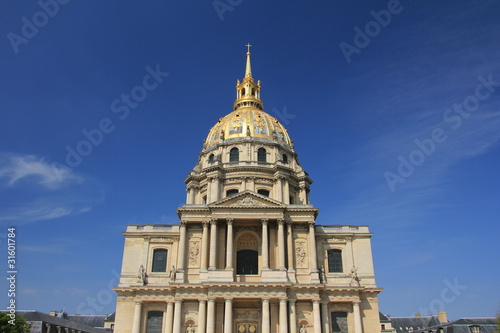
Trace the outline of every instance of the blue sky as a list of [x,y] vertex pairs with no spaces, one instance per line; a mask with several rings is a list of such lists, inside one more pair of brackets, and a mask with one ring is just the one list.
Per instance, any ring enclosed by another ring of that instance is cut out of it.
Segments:
[[[296,1],[228,0],[212,1],[61,1],[57,9],[50,0],[42,1],[50,15],[43,13],[39,2],[2,2],[0,6],[0,89],[0,235],[4,254],[7,226],[17,227],[18,309],[65,310],[70,313],[113,313],[116,300],[108,287],[116,285],[123,248],[123,232],[128,223],[178,223],[175,211],[185,200],[184,178],[195,164],[205,136],[218,119],[231,111],[236,80],[243,78],[246,47],[251,42],[253,77],[262,81],[265,110],[283,123],[294,141],[301,162],[314,181],[310,199],[320,210],[317,224],[368,224],[373,233],[372,244],[378,285],[384,288],[379,301],[381,311],[398,317],[446,309],[449,318],[493,316],[500,306],[498,254],[500,179],[500,54],[499,1]],[[68,151],[80,149],[84,156],[68,158]],[[85,143],[86,133],[93,138],[94,144]],[[6,292],[1,292],[4,306],[8,303]],[[6,281],[0,282],[0,290],[7,290]],[[126,102],[126,94],[137,99]]]

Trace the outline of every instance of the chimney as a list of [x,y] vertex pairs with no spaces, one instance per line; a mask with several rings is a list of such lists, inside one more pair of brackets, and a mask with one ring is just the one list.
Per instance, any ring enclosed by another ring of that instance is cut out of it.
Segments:
[[447,318],[447,314],[446,311],[438,311],[438,320],[442,323],[446,323],[448,322]]
[[416,313],[415,316],[415,317],[420,318],[421,316],[421,314],[420,313]]

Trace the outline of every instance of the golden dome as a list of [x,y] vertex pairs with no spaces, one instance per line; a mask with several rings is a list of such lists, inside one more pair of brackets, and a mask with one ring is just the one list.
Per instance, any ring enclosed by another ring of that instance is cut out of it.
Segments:
[[245,74],[243,81],[237,81],[236,90],[236,99],[233,106],[234,111],[224,117],[219,119],[218,123],[213,126],[208,135],[204,143],[204,148],[207,148],[219,142],[236,138],[250,137],[270,140],[276,142],[283,144],[293,149],[293,144],[285,128],[273,117],[263,111],[263,104],[260,98],[260,94],[261,86],[259,80],[256,84],[252,76],[250,60],[250,45],[248,45]]
[[222,118],[212,127],[205,141],[204,147],[206,148],[216,143],[235,138],[249,137],[266,139],[284,144],[290,148],[293,148],[293,144],[285,128],[280,124],[278,120],[265,112],[254,107],[241,107]]

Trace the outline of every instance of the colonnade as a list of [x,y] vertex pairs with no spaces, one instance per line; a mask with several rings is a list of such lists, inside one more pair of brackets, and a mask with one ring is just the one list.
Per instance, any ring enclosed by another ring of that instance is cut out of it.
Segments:
[[[218,242],[217,238],[219,225],[223,224],[217,218],[213,218],[209,221],[203,221],[202,226],[201,262],[200,265],[201,271],[213,270],[217,270],[217,246]],[[282,219],[277,219],[277,231],[278,259],[277,268],[283,271],[291,268],[294,269],[293,234],[293,224]],[[229,270],[233,268],[234,253],[234,239],[233,224],[234,220],[231,216],[225,219],[225,226],[227,231],[226,240],[226,256],[225,269]],[[262,270],[269,270],[269,221],[266,217],[261,219],[262,235],[261,249],[262,263]],[[187,221],[181,221],[180,225],[179,250],[177,268],[177,272],[184,272],[186,257],[186,247]],[[309,224],[309,257],[311,273],[317,273],[317,261],[315,231],[315,224],[312,220]],[[288,262],[286,257],[285,245],[287,245],[288,255]],[[285,234],[285,223],[287,230]]]
[[[286,204],[291,204],[290,199],[290,192],[289,177],[284,175],[280,175],[275,177],[274,181],[272,198]],[[206,195],[207,199],[206,203],[211,203],[222,199],[224,194],[223,191],[222,177],[217,175],[211,177],[207,177],[207,186]],[[202,204],[201,199],[201,193],[199,193],[199,187],[198,183],[192,184],[190,183],[186,188],[186,204]],[[256,192],[256,177],[241,177],[241,183],[239,191],[243,191],[248,190]],[[308,188],[305,184],[301,183],[298,188],[298,198],[300,203],[304,204],[308,204]]]
[[[279,333],[297,333],[298,324],[297,319],[297,311],[296,300],[289,300],[285,298],[280,298],[278,317]],[[197,324],[197,333],[216,333],[216,301],[213,297],[206,300],[199,300]],[[168,301],[164,315],[162,332],[171,333],[180,333],[183,325],[182,308],[183,300]],[[330,314],[327,301],[321,301],[318,299],[311,300],[313,312],[313,331],[309,333],[330,333]],[[262,298],[261,327],[260,333],[271,333],[271,321],[270,298]],[[233,298],[224,298],[224,316],[223,333],[233,333]],[[132,333],[141,333],[141,318],[148,317],[142,313],[142,302],[138,301],[135,304]],[[352,302],[353,309],[354,329],[354,333],[363,333],[362,324],[362,320],[359,305],[360,301]]]

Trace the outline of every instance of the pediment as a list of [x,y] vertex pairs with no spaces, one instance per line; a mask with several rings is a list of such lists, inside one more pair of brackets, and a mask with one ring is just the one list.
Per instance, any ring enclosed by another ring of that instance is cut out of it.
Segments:
[[247,190],[233,196],[222,199],[209,205],[210,206],[224,207],[228,206],[251,207],[284,207],[284,205],[280,202],[270,198],[248,190]]

